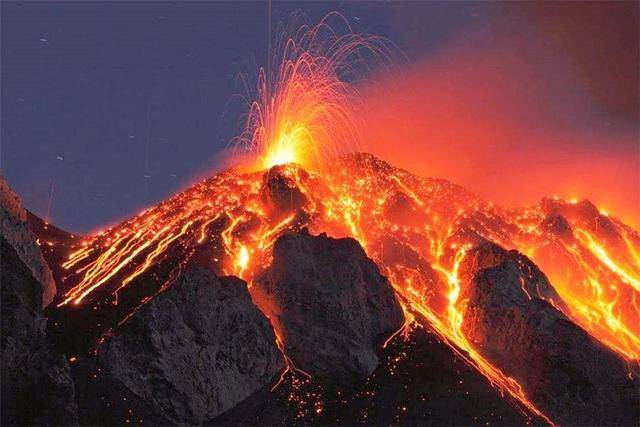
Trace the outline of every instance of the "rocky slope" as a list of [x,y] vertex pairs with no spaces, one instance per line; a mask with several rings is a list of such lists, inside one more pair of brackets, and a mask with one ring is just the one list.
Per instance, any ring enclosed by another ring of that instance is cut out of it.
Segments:
[[503,425],[507,426],[524,425],[541,425],[541,421],[528,415],[512,401],[495,390],[488,381],[473,368],[465,363],[430,329],[421,327],[413,330],[406,336],[397,336],[384,347],[378,346],[376,350],[380,362],[375,371],[364,381],[347,387],[329,384],[320,384],[301,375],[287,375],[282,383],[272,391],[270,386],[256,393],[229,411],[207,424],[228,426],[247,425],[251,426],[330,425],[340,425],[349,426],[367,424],[380,425]]
[[76,407],[74,396],[74,385],[69,374],[69,366],[63,355],[56,355],[49,347],[45,333],[45,320],[42,310],[43,286],[33,275],[32,270],[24,263],[16,250],[4,237],[0,235],[1,330],[1,420],[1,425],[44,425],[73,424],[77,422]]
[[74,397],[74,385],[70,376],[69,367],[64,354],[58,354],[51,348],[45,332],[46,324],[43,308],[51,302],[57,290],[52,274],[43,256],[35,236],[27,224],[27,214],[18,198],[0,175],[0,301],[1,325],[0,329],[1,373],[1,416],[0,421],[2,425],[30,424],[73,424],[77,422],[77,410]]
[[268,321],[252,303],[245,283],[235,278],[220,278],[200,268],[194,268],[186,271],[172,288],[160,294],[140,310],[99,347],[99,359],[106,371],[171,423],[196,424],[219,415],[270,382],[284,367],[282,356],[275,344],[275,337]]
[[18,197],[11,189],[2,175],[0,175],[0,234],[16,252],[19,258],[29,269],[39,285],[42,289],[42,304],[45,308],[53,299],[56,292],[56,285],[50,269],[44,258],[33,233],[27,222],[27,213]]
[[532,401],[560,425],[634,425],[640,417],[637,374],[626,361],[578,327],[554,306],[560,299],[545,276],[529,259],[515,251],[507,251],[486,242],[470,251],[462,265],[463,297],[469,299],[463,329],[476,344],[480,352],[520,383]]
[[[32,217],[27,222],[39,237],[57,279],[64,281],[54,303],[47,308],[48,330],[40,340],[50,354],[69,355],[80,424],[86,425],[121,424],[141,421],[146,424],[334,424],[338,423],[493,424],[518,425],[552,420],[559,424],[638,424],[637,335],[640,234],[586,203],[545,200],[540,205],[519,209],[499,208],[446,181],[420,178],[363,153],[345,156],[323,177],[290,164],[251,174],[226,170],[102,233],[77,239]],[[242,290],[228,307],[215,296],[231,282]],[[384,346],[385,339],[402,326],[404,320],[399,303],[414,322]],[[244,282],[222,277],[231,274],[244,278],[258,310],[249,301]],[[242,334],[216,329],[216,325],[229,323]],[[218,360],[220,342],[229,350]],[[244,352],[245,341],[260,351]],[[284,363],[276,349],[276,341],[284,351]],[[234,315],[242,312],[243,329]],[[322,233],[353,238],[332,239]]]
[[374,348],[379,339],[389,335],[402,326],[404,318],[401,308],[389,283],[355,240],[351,239],[333,239],[324,235],[312,236],[305,230],[298,234],[285,234],[276,241],[273,250],[273,261],[268,269],[254,281],[253,295],[279,331],[284,345],[284,351],[293,361],[296,366],[315,377],[347,384],[364,379],[373,372],[379,362]]

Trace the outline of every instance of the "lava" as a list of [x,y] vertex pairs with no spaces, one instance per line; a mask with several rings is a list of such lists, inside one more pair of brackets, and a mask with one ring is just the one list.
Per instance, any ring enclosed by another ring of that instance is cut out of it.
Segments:
[[[147,273],[157,274],[153,267],[166,257],[172,246],[195,249],[204,245],[221,245],[219,259],[210,261],[220,273],[237,275],[249,281],[270,263],[270,249],[278,236],[306,225],[313,231],[356,238],[388,276],[403,303],[407,317],[417,315],[426,320],[466,360],[480,371],[496,386],[511,395],[533,413],[545,418],[514,379],[506,376],[478,353],[461,329],[465,313],[465,301],[460,299],[459,266],[468,251],[481,237],[527,254],[546,271],[564,302],[552,302],[586,330],[630,360],[640,356],[640,295],[636,288],[638,233],[592,209],[599,218],[606,218],[607,233],[602,237],[585,222],[583,205],[557,200],[547,200],[536,206],[516,210],[499,208],[446,181],[420,178],[367,155],[354,154],[334,160],[334,173],[322,177],[289,164],[276,171],[243,174],[225,171],[109,230],[80,243],[63,266],[71,272],[66,281],[74,284],[59,304],[81,304],[111,295],[115,302],[123,288],[133,286]],[[274,178],[279,174],[289,176],[291,189],[299,187],[307,199],[296,210],[279,215],[265,201],[265,175]],[[562,211],[566,229],[548,231],[548,218]],[[608,250],[607,237],[618,243],[615,250]],[[563,277],[568,270],[572,277]]]
[[[296,37],[281,40],[276,49],[275,67],[259,71],[256,99],[249,108],[246,128],[237,142],[255,155],[249,171],[233,168],[223,171],[118,225],[74,245],[62,267],[68,274],[64,280],[67,291],[58,302],[59,309],[108,301],[113,305],[124,304],[119,296],[139,285],[142,296],[129,303],[128,314],[171,283],[189,259],[201,256],[218,274],[233,274],[250,281],[270,264],[271,249],[276,239],[284,233],[307,227],[313,232],[355,238],[389,278],[405,310],[406,329],[416,322],[428,323],[455,352],[533,414],[549,423],[554,424],[531,400],[520,384],[482,356],[462,330],[466,310],[458,270],[469,249],[483,239],[528,255],[546,272],[563,301],[549,301],[583,328],[629,360],[640,359],[640,234],[621,222],[603,214],[588,202],[575,203],[547,198],[538,205],[516,209],[499,207],[445,180],[419,177],[366,154],[337,155],[356,147],[359,136],[358,120],[353,117],[358,101],[357,91],[343,77],[364,45],[373,54],[384,55],[384,44],[369,36],[337,35],[324,21],[314,28],[304,27]],[[268,317],[269,310],[251,292],[256,303]],[[283,348],[278,325],[274,325],[279,347]],[[285,355],[288,369],[295,370],[293,362]],[[158,283],[150,288],[147,278],[152,276]]]
[[[364,57],[376,56],[382,60],[390,55],[386,40],[371,35],[355,34],[341,15],[337,13],[330,13],[318,24],[312,27],[304,24],[292,35],[282,29],[273,49],[268,67],[259,69],[257,81],[253,86],[246,77],[242,80],[249,98],[245,129],[234,141],[236,147],[254,154],[253,169],[267,169],[273,166],[295,162],[313,171],[325,165],[325,161],[341,153],[355,150],[361,141],[361,127],[358,115],[364,109],[357,89],[352,84],[359,74],[358,68],[366,68],[368,63]],[[342,33],[336,30],[336,25],[344,25],[348,31]],[[292,18],[293,25],[303,17]]]

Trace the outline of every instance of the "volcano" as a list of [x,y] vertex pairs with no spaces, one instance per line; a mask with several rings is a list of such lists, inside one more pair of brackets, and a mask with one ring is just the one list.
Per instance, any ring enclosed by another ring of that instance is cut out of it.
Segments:
[[[362,152],[337,157],[320,173],[289,163],[250,173],[231,167],[117,225],[91,236],[74,236],[26,212],[5,184],[2,193],[3,424],[42,422],[32,410],[15,403],[26,397],[54,422],[88,425],[136,423],[169,424],[467,424],[637,425],[640,420],[640,234],[588,202],[546,198],[533,207],[509,208],[497,206],[446,180],[419,177]],[[52,281],[56,284],[52,303],[43,305],[43,295],[52,295]],[[10,373],[19,368],[30,372],[28,379]]]

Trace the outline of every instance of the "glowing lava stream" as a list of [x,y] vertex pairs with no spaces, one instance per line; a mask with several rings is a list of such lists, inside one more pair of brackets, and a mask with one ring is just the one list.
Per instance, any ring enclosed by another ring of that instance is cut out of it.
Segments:
[[[270,217],[262,195],[264,191],[262,173],[238,176],[231,173],[222,173],[110,230],[81,244],[63,265],[67,269],[75,268],[68,278],[75,282],[60,305],[83,302],[104,286],[117,295],[124,287],[132,286],[166,257],[169,250],[176,245],[186,248],[214,243],[218,234],[223,249],[222,272],[250,279],[270,262],[270,249],[275,239],[283,233],[303,225],[302,217],[314,232],[326,231],[335,236],[351,236],[357,238],[387,275],[405,305],[405,312],[414,311],[422,315],[454,350],[486,376],[492,383],[519,401],[531,412],[544,418],[544,414],[531,403],[518,383],[504,374],[477,352],[461,330],[464,314],[464,301],[459,301],[460,285],[456,270],[473,241],[465,241],[465,229],[537,257],[538,248],[556,240],[535,241],[545,236],[538,229],[483,202],[459,188],[437,180],[424,180],[372,159],[361,164],[356,155],[336,162],[336,173],[320,178],[311,174],[306,181],[298,176],[299,168],[284,167],[283,173],[301,186],[309,199],[300,214],[290,213],[277,219]],[[637,332],[627,318],[639,313],[636,297],[637,292],[611,263],[626,265],[609,254],[601,261],[587,245],[591,240],[577,240],[558,244],[556,249],[567,256],[587,280],[561,282],[550,276],[571,311],[570,315],[589,332],[632,360],[640,347]],[[425,261],[423,266],[413,267],[405,259],[385,260],[391,247],[380,244],[387,239],[400,243]],[[614,295],[621,291],[631,292],[631,312],[624,319],[615,314],[627,307]],[[509,245],[500,229],[507,223],[512,223],[521,242]],[[529,221],[542,222],[539,210],[534,207],[528,214]],[[601,286],[602,277],[617,281],[616,290]],[[637,238],[635,234],[627,234],[627,240]],[[430,266],[437,276],[427,273]],[[631,244],[626,244],[632,259]],[[407,199],[397,197],[406,193]]]
[[[448,325],[443,324],[442,322],[419,297],[413,294],[406,289],[398,286],[392,281],[397,292],[410,304],[411,308],[428,320],[440,337],[449,344],[456,354],[479,371],[489,380],[491,384],[508,393],[530,411],[551,425],[555,424],[529,400],[519,383],[514,379],[506,375],[488,361],[474,349],[461,330],[463,315],[456,306],[458,302],[459,288],[456,265],[453,272],[441,271],[449,277],[449,283],[451,287],[450,294],[449,314]],[[461,256],[464,256],[464,251],[460,251]]]
[[[536,206],[527,211],[527,220],[489,205],[450,183],[419,178],[369,157],[348,156],[335,162],[335,172],[321,177],[312,174],[302,179],[300,168],[288,165],[280,171],[309,198],[297,211],[271,217],[264,196],[264,177],[262,173],[242,175],[224,172],[111,229],[80,244],[69,256],[63,267],[71,272],[67,280],[74,284],[60,304],[83,304],[87,299],[104,298],[103,286],[111,294],[133,286],[167,257],[172,247],[180,247],[179,252],[204,245],[221,245],[221,273],[239,275],[248,281],[270,263],[270,248],[281,233],[308,225],[314,233],[325,231],[334,236],[356,237],[389,278],[405,307],[405,313],[420,313],[456,352],[488,378],[490,382],[516,399],[532,413],[546,419],[543,413],[530,401],[520,385],[479,354],[460,328],[464,318],[464,301],[460,301],[460,285],[457,269],[474,240],[464,236],[484,236],[509,248],[514,247],[539,259],[545,269],[542,249],[550,245],[566,257],[586,279],[561,282],[559,276],[549,275],[571,311],[568,315],[593,335],[633,360],[640,349],[637,331],[629,320],[639,313],[635,289],[612,263],[619,265],[630,275],[630,268],[608,251],[603,261],[587,246],[591,240],[578,238],[565,242],[545,235],[529,223],[541,224],[545,217]],[[394,243],[403,246],[411,256],[390,258]],[[628,258],[634,259],[631,249],[638,236],[626,231]],[[618,292],[626,292],[633,296],[628,305],[614,295]],[[508,242],[504,227],[519,238],[518,242]],[[604,279],[616,284],[615,290],[600,285]],[[617,315],[627,309],[631,310],[624,318]],[[575,223],[575,234],[583,230]],[[593,315],[605,321],[591,321]],[[408,261],[413,256],[422,262]]]
[[[204,253],[220,274],[235,274],[250,283],[253,277],[270,264],[271,246],[280,235],[307,225],[313,232],[355,238],[389,278],[410,320],[414,312],[423,316],[450,347],[495,385],[545,421],[552,423],[528,398],[521,386],[482,356],[462,332],[465,310],[458,270],[467,250],[482,238],[529,255],[544,270],[568,307],[567,315],[587,331],[629,359],[640,359],[640,279],[639,262],[640,235],[622,224],[596,215],[596,224],[605,223],[613,241],[621,242],[615,250],[584,218],[591,210],[559,200],[519,210],[500,209],[447,181],[417,177],[367,155],[334,156],[353,149],[359,139],[357,91],[344,80],[363,47],[377,55],[385,56],[384,43],[373,37],[348,34],[340,37],[323,20],[317,27],[304,27],[295,38],[283,38],[278,44],[274,70],[260,70],[254,102],[250,103],[246,127],[237,144],[254,154],[249,173],[226,170],[100,234],[90,237],[72,250],[62,268],[70,273],[64,280],[69,289],[57,306],[108,300],[118,304],[118,294],[129,292],[145,280],[161,283],[154,293],[169,287],[194,252]],[[273,173],[278,176],[273,188],[263,170],[285,164]],[[161,267],[165,262],[175,266],[167,274]],[[138,306],[151,299],[152,292],[139,299]],[[287,369],[296,369],[286,354]],[[280,348],[282,334],[274,327]],[[559,226],[547,227],[554,218]],[[287,164],[293,160],[305,168]]]
[[586,242],[586,245],[592,253],[596,256],[612,271],[622,278],[622,280],[634,287],[638,291],[640,291],[640,279],[627,271],[616,263],[608,254],[605,248],[598,243],[592,235],[585,231],[578,229],[577,232],[578,232],[577,236],[581,241]]

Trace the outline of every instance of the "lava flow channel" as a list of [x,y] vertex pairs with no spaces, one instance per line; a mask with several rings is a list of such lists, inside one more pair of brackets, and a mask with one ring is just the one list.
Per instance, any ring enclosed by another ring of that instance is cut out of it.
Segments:
[[343,79],[361,48],[382,56],[385,48],[373,37],[352,35],[338,36],[324,21],[314,28],[304,27],[296,37],[282,39],[275,53],[277,67],[259,72],[256,100],[250,104],[246,128],[237,142],[251,153],[251,167],[226,170],[106,231],[86,239],[72,250],[62,268],[69,273],[64,280],[68,289],[57,306],[92,304],[105,299],[120,305],[120,295],[142,284],[146,276],[154,276],[160,284],[132,303],[132,311],[159,290],[166,289],[176,277],[176,271],[157,267],[168,260],[179,269],[193,256],[203,257],[220,274],[234,274],[249,281],[270,263],[271,246],[281,234],[307,226],[313,231],[356,238],[387,275],[409,315],[419,313],[461,357],[477,368],[492,383],[542,419],[552,423],[530,400],[520,384],[480,355],[461,329],[465,314],[465,301],[460,300],[460,280],[456,271],[466,252],[480,237],[528,255],[547,272],[567,308],[566,315],[629,360],[640,357],[640,262],[640,236],[635,230],[605,216],[588,203],[577,204],[549,199],[537,206],[515,210],[497,207],[445,180],[420,178],[366,154],[335,155],[356,147],[360,131],[354,113],[358,92]]

